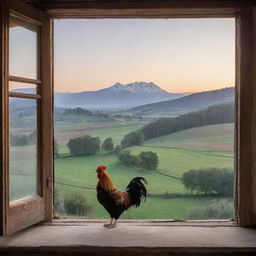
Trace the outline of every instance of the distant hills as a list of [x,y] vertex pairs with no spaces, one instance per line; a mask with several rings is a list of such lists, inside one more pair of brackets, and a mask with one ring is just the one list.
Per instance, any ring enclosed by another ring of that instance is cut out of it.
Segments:
[[184,96],[184,94],[174,93],[170,93],[162,89],[154,83],[150,82],[136,82],[124,85],[120,83],[115,83],[114,85],[107,88],[95,91],[87,91],[75,93],[63,93],[55,92],[55,106],[59,107],[68,108],[73,108],[80,107],[88,109],[98,109],[121,108],[129,108],[145,104],[158,102],[168,100],[176,99]]
[[168,115],[173,114],[182,114],[187,112],[196,111],[207,107],[211,105],[215,105],[225,103],[234,102],[234,87],[227,88],[191,94],[187,96],[182,97],[178,99],[171,100],[150,104],[148,104],[136,107],[129,110],[131,112],[143,115],[154,115],[159,114],[164,115],[164,114]]
[[[189,95],[170,93],[162,89],[152,82],[148,83],[144,82],[136,82],[125,85],[117,83],[110,87],[96,91],[88,91],[76,93],[55,93],[55,107],[59,112],[63,112],[65,109],[78,107],[90,110],[101,110],[124,109],[129,112],[141,115],[176,115],[199,110],[207,107],[211,105],[233,102],[234,100],[234,87],[227,88],[216,90],[194,93]],[[10,109],[13,111],[23,109],[25,112],[34,106],[34,101],[29,99],[11,98],[10,101]],[[27,88],[29,89],[18,89],[14,91],[16,92],[32,93],[33,89]]]

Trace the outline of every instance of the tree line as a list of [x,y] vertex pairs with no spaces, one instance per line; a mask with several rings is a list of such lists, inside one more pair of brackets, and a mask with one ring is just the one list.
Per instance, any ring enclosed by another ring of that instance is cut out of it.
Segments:
[[145,140],[151,139],[157,137],[173,133],[183,130],[191,128],[203,126],[208,125],[226,123],[230,123],[234,122],[234,105],[230,103],[231,104],[226,104],[214,105],[207,108],[207,109],[195,112],[192,112],[185,114],[172,118],[161,118],[156,121],[149,124],[143,127],[141,131],[142,131]]
[[11,133],[10,136],[10,145],[13,146],[21,146],[32,145],[36,143],[37,135],[37,133],[35,129],[33,132],[27,135],[24,134],[20,135],[15,135]]
[[214,105],[207,108],[207,109],[195,112],[192,112],[175,117],[169,118],[161,118],[154,122],[149,123],[139,130],[131,132],[124,136],[123,140],[121,142],[121,146],[124,148],[137,145],[141,145],[144,141],[150,139],[166,135],[190,128],[198,127],[208,125],[226,123],[230,123],[234,122],[234,103]]
[[130,151],[128,150],[122,150],[122,148],[119,144],[115,149],[115,152],[120,162],[129,167],[137,167],[149,170],[153,170],[157,169],[159,163],[159,159],[158,158],[157,153],[150,151],[142,152],[138,155],[131,155]]
[[182,177],[182,182],[186,189],[192,194],[195,192],[198,194],[204,193],[206,195],[212,194],[216,194],[219,196],[233,196],[233,187],[234,173],[231,169],[223,168],[224,169],[218,168],[208,168],[206,169],[192,169],[184,173]]
[[106,138],[101,146],[101,142],[99,137],[91,137],[90,135],[87,135],[83,136],[70,139],[67,145],[71,154],[76,155],[82,155],[86,156],[95,154],[100,151],[101,147],[102,148],[102,150],[113,152],[114,146],[112,138]]
[[[151,151],[142,152],[138,155],[131,155],[130,151],[122,149],[124,148],[120,145],[117,145],[114,150],[114,145],[113,141],[111,137],[106,138],[102,144],[99,137],[93,137],[86,135],[87,136],[78,137],[70,139],[67,145],[71,154],[79,156],[86,156],[95,154],[100,151],[101,148],[104,151],[114,152],[117,156],[120,162],[129,167],[139,167],[144,169],[153,170],[157,169],[159,161],[157,154]],[[58,146],[56,140],[54,145],[54,151],[55,157],[59,157],[58,150]]]

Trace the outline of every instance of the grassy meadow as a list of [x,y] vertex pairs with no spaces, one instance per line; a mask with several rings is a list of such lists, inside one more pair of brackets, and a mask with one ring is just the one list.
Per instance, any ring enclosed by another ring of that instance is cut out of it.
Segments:
[[[207,126],[185,130],[180,132],[146,141],[143,145],[129,148],[132,154],[138,154],[143,151],[151,151],[156,152],[159,158],[159,165],[157,170],[153,171],[144,170],[133,168],[129,168],[120,163],[116,155],[112,153],[103,152],[90,156],[70,156],[65,144],[71,130],[73,137],[80,136],[87,134],[100,137],[101,141],[108,137],[112,137],[115,145],[119,144],[124,135],[143,126],[146,123],[142,121],[130,121],[121,120],[111,123],[102,123],[102,127],[98,124],[75,124],[74,127],[70,126],[63,127],[57,124],[55,130],[56,137],[60,147],[60,157],[55,159],[55,180],[59,203],[63,206],[63,199],[69,194],[76,192],[82,193],[86,198],[91,209],[86,218],[108,218],[108,214],[98,202],[96,198],[96,192],[95,188],[97,181],[95,170],[98,165],[105,165],[115,184],[120,190],[124,190],[132,178],[136,176],[144,176],[148,181],[147,191],[156,197],[148,197],[145,203],[138,208],[134,208],[130,209],[122,215],[122,218],[131,219],[188,219],[191,212],[206,206],[223,198],[211,196],[188,196],[181,181],[182,174],[192,168],[220,167],[221,168],[233,168],[234,164],[234,158],[233,145],[234,137],[233,124],[224,124]],[[174,197],[175,192],[184,195],[181,197]],[[92,126],[98,125],[96,129]],[[161,196],[168,194],[168,197]],[[228,197],[228,201],[233,200]]]

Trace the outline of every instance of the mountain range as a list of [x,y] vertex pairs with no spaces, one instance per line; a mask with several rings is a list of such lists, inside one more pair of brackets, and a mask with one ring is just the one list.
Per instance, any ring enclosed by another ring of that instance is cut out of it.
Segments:
[[158,114],[165,115],[175,114],[175,115],[193,111],[196,111],[201,109],[206,108],[211,105],[216,105],[218,104],[234,102],[234,87],[227,88],[215,90],[195,93],[182,97],[178,99],[171,100],[139,106],[131,109],[129,111],[134,113],[146,115],[153,115]]
[[[162,89],[152,82],[148,83],[144,82],[136,82],[125,85],[117,83],[110,87],[96,91],[89,91],[74,93],[63,93],[57,92],[54,94],[55,98],[55,108],[61,109],[74,108],[78,107],[92,110],[125,109],[130,112],[145,115],[165,115],[180,114],[205,108],[209,106],[223,103],[234,102],[234,87],[202,92],[186,95],[184,94],[170,93]],[[35,104],[33,100],[18,98],[10,98],[10,110],[30,108]],[[14,92],[32,93],[34,89],[27,88],[29,89],[18,89]]]
[[120,108],[129,108],[150,103],[153,103],[168,100],[176,99],[184,96],[184,94],[176,93],[170,93],[162,89],[154,83],[150,82],[136,82],[124,85],[118,82],[112,86],[100,90],[94,91],[87,91],[75,93],[65,93],[55,92],[55,106],[59,107],[70,108],[80,107],[88,109],[97,109]]

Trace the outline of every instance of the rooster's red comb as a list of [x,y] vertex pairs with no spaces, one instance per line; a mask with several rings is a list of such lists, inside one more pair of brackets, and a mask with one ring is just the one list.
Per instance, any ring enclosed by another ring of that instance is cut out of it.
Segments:
[[97,167],[97,171],[104,171],[106,168],[107,167],[102,165]]

